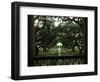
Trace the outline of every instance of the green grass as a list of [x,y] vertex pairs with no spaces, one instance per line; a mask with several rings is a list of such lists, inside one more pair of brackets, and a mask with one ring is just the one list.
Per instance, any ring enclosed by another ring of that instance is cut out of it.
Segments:
[[[47,52],[46,52],[41,51],[43,50],[39,51],[39,55],[46,56],[58,56],[58,48],[56,47],[55,47],[48,49]],[[79,54],[79,51],[77,50],[76,49],[73,53],[72,49],[65,48],[61,48],[61,56],[65,56],[69,55],[67,56],[71,55],[72,56],[76,54]]]

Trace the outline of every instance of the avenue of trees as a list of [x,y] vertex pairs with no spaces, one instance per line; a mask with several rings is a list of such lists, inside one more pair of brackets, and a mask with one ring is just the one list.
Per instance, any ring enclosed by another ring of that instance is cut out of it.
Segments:
[[[45,60],[47,61],[41,60],[41,61],[39,60],[33,61],[33,59],[34,56],[44,56],[44,55],[48,56],[52,54],[56,56],[58,53],[57,48],[58,50],[57,43],[63,44],[62,45],[61,55],[63,56],[64,53],[64,56],[71,55],[67,52],[70,51],[72,55],[73,54],[74,57],[75,53],[73,52],[77,52],[76,54],[83,56],[83,55],[87,57],[87,55],[85,53],[87,49],[87,27],[88,19],[85,17],[75,17],[59,16],[48,16],[32,15],[28,15],[28,19],[29,27],[28,25],[29,33],[28,37],[29,39],[29,47],[28,65],[31,66],[33,65],[33,62],[34,62],[34,66],[42,65],[42,63],[46,64],[47,63],[51,65],[55,64],[55,65],[60,63],[63,64],[70,64],[71,62],[75,63],[75,61],[78,62],[77,60],[73,59],[69,62],[65,62],[68,60],[63,61],[55,60],[55,62],[50,60]],[[86,57],[86,61],[84,60],[79,59],[78,58],[79,62],[80,63],[84,63],[84,62],[85,61],[86,63],[87,59]],[[83,61],[81,62],[79,61]]]
[[86,34],[87,30],[86,32],[87,26],[87,18],[85,17],[74,17],[58,16],[49,16],[29,15],[31,17],[32,25],[31,23],[32,27],[32,38],[33,54],[37,56],[38,56],[40,51],[41,51],[41,48],[43,52],[47,52],[48,50],[49,49],[55,46],[56,46],[57,42],[61,42],[64,48],[71,49],[72,52],[76,51],[75,50],[76,47],[78,49],[76,50],[80,53],[78,54],[84,54],[84,50],[86,42]]

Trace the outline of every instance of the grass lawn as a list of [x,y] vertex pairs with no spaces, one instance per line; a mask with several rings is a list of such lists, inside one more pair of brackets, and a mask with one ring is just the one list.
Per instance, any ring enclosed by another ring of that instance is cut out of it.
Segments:
[[[58,56],[59,52],[58,53],[58,48],[56,47],[54,47],[49,49],[48,48],[47,52],[43,52],[43,50],[39,51],[39,55],[46,56]],[[73,53],[72,49],[64,48],[65,47],[61,48],[61,56],[67,56],[71,55],[72,56],[76,54],[79,54],[79,51],[77,50],[76,49]]]

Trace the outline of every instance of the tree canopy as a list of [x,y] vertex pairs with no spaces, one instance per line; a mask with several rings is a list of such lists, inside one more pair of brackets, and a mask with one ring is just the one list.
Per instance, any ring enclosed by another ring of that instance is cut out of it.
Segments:
[[75,48],[77,48],[79,52],[79,54],[83,54],[84,52],[85,44],[86,36],[85,36],[87,25],[87,18],[85,17],[74,17],[58,16],[39,16],[41,15],[34,16],[36,15],[31,15],[32,19],[31,22],[32,20],[32,44],[34,48],[35,46],[35,54],[37,55],[39,54],[39,50],[42,49],[43,49],[43,52],[47,52],[49,48],[51,48],[55,46],[56,46],[57,42],[61,42],[63,46],[63,47],[71,49],[73,51],[75,51]]

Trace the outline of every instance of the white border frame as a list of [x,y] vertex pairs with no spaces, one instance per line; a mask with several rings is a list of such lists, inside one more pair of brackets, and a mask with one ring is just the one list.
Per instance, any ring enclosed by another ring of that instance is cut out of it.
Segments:
[[[21,6],[20,9],[20,74],[21,76],[36,75],[51,74],[67,73],[71,73],[86,72],[94,72],[94,11],[92,10],[83,10],[73,9],[75,10],[71,9],[63,9],[49,8],[33,7],[27,7]],[[25,36],[29,35],[26,33],[28,32],[27,29],[27,25],[28,27],[27,22],[28,24],[27,20],[27,16],[28,14],[35,15],[47,15],[62,16],[71,16],[84,17],[88,17],[88,64],[80,65],[71,65],[55,66],[50,66],[34,67],[28,67],[27,64],[28,61],[27,52],[28,47],[26,46],[28,45],[27,42],[28,37]]]

